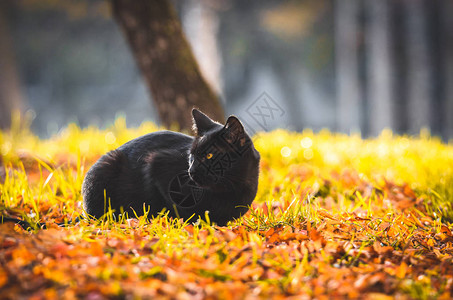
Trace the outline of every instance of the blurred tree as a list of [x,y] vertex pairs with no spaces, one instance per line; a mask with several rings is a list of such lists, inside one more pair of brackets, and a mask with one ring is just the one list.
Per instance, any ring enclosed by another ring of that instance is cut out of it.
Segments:
[[406,37],[405,22],[405,9],[403,1],[396,0],[392,0],[388,2],[390,18],[389,23],[390,52],[392,67],[392,83],[391,87],[393,95],[393,126],[393,130],[400,133],[407,132],[409,120],[408,122],[407,80],[407,63],[408,59],[406,53],[406,46],[404,42]]
[[361,112],[363,107],[359,73],[358,50],[358,43],[357,38],[360,31],[358,17],[360,9],[360,2],[355,0],[336,0],[334,9],[335,27],[335,38],[336,56],[335,58],[337,70],[337,97],[338,101],[337,108],[337,129],[343,132],[360,131],[362,122],[361,117]]
[[11,122],[11,116],[13,111],[22,109],[23,98],[19,80],[15,57],[13,49],[12,40],[10,36],[10,31],[7,20],[8,15],[7,10],[8,1],[0,1],[0,129],[10,128]]
[[441,28],[442,32],[441,37],[441,43],[444,47],[441,47],[442,55],[441,65],[443,66],[442,74],[443,90],[443,98],[444,102],[441,108],[441,112],[443,109],[443,117],[444,121],[443,128],[443,137],[453,139],[453,16],[453,1],[443,0],[441,8]]
[[169,0],[136,0],[132,1],[124,0],[111,0],[114,17],[123,29],[131,47],[138,65],[152,94],[153,99],[156,104],[160,118],[164,125],[170,126],[176,123],[183,129],[189,130],[192,126],[190,111],[192,107],[198,107],[217,121],[224,122],[224,113],[219,99],[204,79],[200,71],[191,49],[185,38],[175,11]]
[[406,28],[408,63],[408,100],[409,132],[415,134],[419,132],[422,127],[431,128],[432,92],[431,79],[433,75],[433,65],[432,56],[430,52],[432,45],[428,44],[427,27],[427,11],[424,5],[426,3],[422,0],[404,0],[406,16],[405,18],[406,24]]
[[222,9],[222,3],[211,1],[187,0],[177,1],[180,7],[179,9],[177,4],[175,7],[179,14],[184,31],[189,43],[192,47],[193,52],[198,63],[202,74],[204,78],[216,94],[221,94],[223,90],[222,81],[220,72],[222,67],[221,54],[218,43],[219,18],[218,14],[218,10]]
[[[322,52],[314,50],[317,44],[311,35],[312,31],[322,30],[325,19],[329,4],[325,1],[275,1],[271,0],[263,1],[252,1],[228,0],[229,6],[219,14],[220,20],[219,39],[224,65],[223,72],[226,100],[230,107],[240,107],[240,100],[244,101],[244,95],[250,96],[256,83],[256,78],[270,74],[280,96],[275,100],[282,102],[285,113],[283,117],[285,124],[278,124],[299,132],[310,123],[311,114],[310,109],[314,107],[312,99],[306,97],[306,81],[314,80],[315,73],[321,69],[317,67],[319,62],[314,52],[318,54]],[[271,84],[265,91],[271,92],[272,86]],[[250,105],[254,99],[245,99]]]
[[308,64],[303,61],[288,60],[288,56],[294,57],[301,56],[305,56],[303,52],[306,47],[309,33],[313,28],[322,11],[326,4],[315,1],[302,1],[288,2],[284,1],[277,5],[268,9],[260,14],[260,22],[267,31],[272,34],[274,42],[266,45],[262,42],[271,38],[264,36],[260,46],[261,55],[267,55],[269,59],[272,72],[275,74],[275,79],[280,89],[285,101],[290,109],[287,112],[290,124],[290,129],[298,131],[302,131],[307,124],[307,113],[304,109],[307,99],[304,99],[301,94],[302,88],[302,83],[306,80],[308,72]]
[[367,99],[369,103],[369,133],[372,135],[377,135],[385,128],[393,128],[393,102],[391,80],[392,71],[391,64],[389,19],[390,9],[388,0],[367,0],[365,3],[366,12],[368,13],[369,25],[366,29],[367,33],[365,36],[367,49],[367,61],[368,65],[367,72],[368,87],[367,92]]

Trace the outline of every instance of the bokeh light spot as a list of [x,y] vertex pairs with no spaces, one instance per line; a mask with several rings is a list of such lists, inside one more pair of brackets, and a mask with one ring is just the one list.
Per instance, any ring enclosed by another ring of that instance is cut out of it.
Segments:
[[305,159],[310,160],[313,158],[314,154],[312,149],[305,149],[303,153]]
[[305,148],[306,149],[311,147],[313,143],[311,138],[309,137],[304,137],[301,141],[301,147]]
[[288,147],[284,146],[286,147],[281,148],[281,155],[284,157],[289,157],[291,154],[292,150]]
[[112,144],[116,142],[116,138],[113,132],[109,131],[111,132],[108,132],[105,136],[105,140],[107,144]]

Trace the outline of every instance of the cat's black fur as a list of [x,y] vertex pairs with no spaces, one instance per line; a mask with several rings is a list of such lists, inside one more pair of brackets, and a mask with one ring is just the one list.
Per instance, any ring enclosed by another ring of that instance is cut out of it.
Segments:
[[128,142],[117,149],[110,152],[100,158],[87,173],[82,188],[85,210],[89,215],[99,218],[111,207],[116,213],[126,212],[131,216],[144,214],[144,209],[150,209],[150,215],[155,216],[165,208],[169,211],[170,216],[188,219],[195,213],[194,221],[200,216],[205,218],[205,212],[209,210],[209,219],[213,222],[222,225],[245,214],[257,193],[260,156],[239,120],[231,115],[224,126],[216,122],[194,108],[192,114],[194,122],[195,137],[171,131],[160,131],[148,134]]

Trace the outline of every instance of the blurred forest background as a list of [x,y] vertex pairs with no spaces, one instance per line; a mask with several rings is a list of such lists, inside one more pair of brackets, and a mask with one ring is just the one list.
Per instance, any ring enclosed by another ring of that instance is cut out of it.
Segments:
[[[418,134],[423,127],[446,140],[453,137],[453,0],[340,0],[306,1],[174,0],[173,4],[205,78],[221,98],[226,113],[239,115],[254,130],[260,130],[246,110],[264,94],[282,109],[283,113],[266,124],[266,130],[280,127],[294,130],[327,128],[343,132],[359,132],[364,136],[374,136],[387,127],[398,133]],[[125,115],[129,126],[135,126],[146,120],[159,121],[148,91],[121,28],[112,15],[109,0],[1,0],[0,5],[0,125],[6,128],[11,110],[20,109],[33,119],[32,129],[43,138],[55,134],[69,122],[75,122],[81,126],[95,125],[103,127],[112,123],[118,115]]]

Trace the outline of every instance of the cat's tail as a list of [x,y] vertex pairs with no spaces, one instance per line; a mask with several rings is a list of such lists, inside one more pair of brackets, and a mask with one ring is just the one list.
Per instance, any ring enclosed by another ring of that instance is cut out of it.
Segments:
[[[33,226],[27,221],[16,218],[1,216],[0,217],[0,224],[8,223],[9,222],[14,223],[20,226],[24,229],[27,230],[31,230],[35,228],[46,229],[47,229],[47,227],[46,223],[37,223]],[[66,222],[56,223],[57,226],[64,227],[75,224],[79,222],[80,222],[80,218],[78,217],[73,220],[70,220]]]

